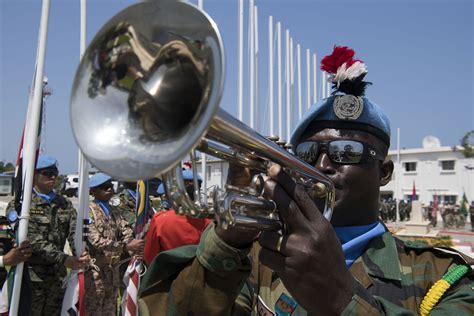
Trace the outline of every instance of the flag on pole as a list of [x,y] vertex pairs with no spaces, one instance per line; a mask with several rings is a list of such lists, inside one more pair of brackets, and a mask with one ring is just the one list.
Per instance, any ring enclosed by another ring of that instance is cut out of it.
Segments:
[[415,181],[413,181],[413,185],[412,194],[411,201],[415,201],[416,199],[416,192]]
[[460,209],[461,214],[465,215],[466,217],[468,214],[469,206],[469,202],[465,193],[464,191],[463,196]]
[[[13,188],[15,210],[19,215],[21,212],[24,190],[24,185],[27,174],[27,170],[23,166],[23,149],[25,132],[30,125],[29,121],[31,120],[31,115],[30,111],[32,102],[32,95],[34,90],[34,86],[32,86],[24,128],[23,129],[17,156],[16,163]],[[19,315],[25,315],[30,313],[31,309],[31,294],[30,281],[27,263],[25,261],[24,265],[20,295],[20,300],[18,307]],[[2,302],[2,308],[0,308],[0,313],[8,313],[12,297],[16,270],[16,267],[12,267],[8,273],[7,279],[2,288],[1,297],[8,297],[7,302]],[[42,124],[40,120],[36,134],[37,138],[34,165],[35,165],[38,158],[40,146]],[[42,117],[44,103],[44,98],[42,97],[40,105],[40,113],[39,117]],[[41,92],[43,97],[44,92],[44,85]],[[18,230],[17,232],[16,240],[18,240]],[[34,77],[36,76],[36,70],[35,68]]]
[[[138,315],[138,291],[140,283],[140,277],[143,267],[142,261],[138,260],[134,257],[130,262],[124,276],[123,280],[126,286],[126,289],[123,295],[122,302],[122,314],[125,316],[134,316]],[[136,206],[135,211],[136,216],[135,231],[135,235],[137,239],[141,239],[145,236],[149,223],[149,216],[151,209],[149,197],[149,182],[141,180],[137,182]]]

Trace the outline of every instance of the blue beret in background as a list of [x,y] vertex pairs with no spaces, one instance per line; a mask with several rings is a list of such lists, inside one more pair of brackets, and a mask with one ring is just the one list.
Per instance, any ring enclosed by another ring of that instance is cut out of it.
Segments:
[[104,173],[95,173],[89,180],[89,186],[90,188],[94,188],[99,186],[112,179],[110,176]]
[[53,167],[57,168],[57,162],[56,158],[53,157],[48,155],[42,155],[39,155],[36,165],[36,170],[44,169]]

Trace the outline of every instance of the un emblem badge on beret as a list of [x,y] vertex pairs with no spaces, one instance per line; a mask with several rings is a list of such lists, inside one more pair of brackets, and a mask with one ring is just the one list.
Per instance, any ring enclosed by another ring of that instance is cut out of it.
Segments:
[[363,100],[361,97],[357,97],[352,95],[339,95],[334,99],[333,106],[334,111],[336,115],[339,119],[348,120],[357,120],[360,116],[362,112],[363,108]]

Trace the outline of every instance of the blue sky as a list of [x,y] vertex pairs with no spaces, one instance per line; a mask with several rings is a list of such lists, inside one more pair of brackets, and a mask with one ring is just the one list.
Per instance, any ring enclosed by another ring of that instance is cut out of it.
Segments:
[[[331,52],[334,44],[351,46],[356,52],[356,56],[367,64],[369,71],[366,79],[374,83],[367,91],[367,96],[381,106],[392,120],[392,148],[396,148],[396,128],[401,128],[401,146],[407,148],[420,147],[424,135],[436,135],[444,146],[456,145],[467,131],[474,129],[474,64],[473,60],[474,30],[474,2],[469,0],[328,1],[276,0],[256,0],[259,10],[260,64],[260,87],[261,119],[268,110],[264,108],[267,98],[267,42],[268,16],[273,15],[275,21],[281,21],[283,29],[289,28],[294,41],[318,54],[318,59]],[[41,7],[41,0],[0,0],[0,160],[15,161],[27,107],[28,91],[33,75]],[[52,0],[51,5],[45,69],[53,94],[47,101],[44,146],[46,152],[59,158],[61,172],[74,172],[77,168],[77,147],[73,139],[69,121],[69,101],[74,74],[79,61],[79,0]],[[224,41],[226,57],[226,82],[221,106],[235,116],[237,111],[237,0],[204,0],[204,8],[217,23]],[[115,14],[136,1],[90,0],[88,4],[88,42],[103,24]]]

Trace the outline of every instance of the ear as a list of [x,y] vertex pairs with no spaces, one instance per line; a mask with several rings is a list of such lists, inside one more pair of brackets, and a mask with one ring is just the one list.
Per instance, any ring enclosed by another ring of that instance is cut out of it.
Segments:
[[394,168],[394,165],[392,161],[388,159],[387,159],[383,161],[381,165],[381,169],[380,186],[384,186],[389,183],[392,177],[393,172]]

